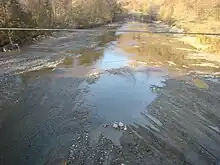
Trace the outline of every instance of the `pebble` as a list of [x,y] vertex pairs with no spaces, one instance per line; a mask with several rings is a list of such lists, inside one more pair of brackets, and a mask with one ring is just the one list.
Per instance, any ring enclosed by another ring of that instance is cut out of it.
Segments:
[[117,129],[118,127],[117,123],[114,123],[113,126],[113,128]]
[[121,122],[119,122],[119,127],[123,127],[125,125]]
[[[120,130],[125,130],[126,132],[127,128],[127,127],[124,123],[120,122],[119,123],[115,122],[114,122],[112,126],[112,127],[116,129],[120,128]],[[103,124],[103,127],[106,128],[110,125],[107,124]]]

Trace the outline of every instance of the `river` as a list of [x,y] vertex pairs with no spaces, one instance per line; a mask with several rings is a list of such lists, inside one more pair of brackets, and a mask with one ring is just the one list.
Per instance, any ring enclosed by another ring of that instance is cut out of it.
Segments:
[[[1,88],[0,111],[0,164],[5,165],[99,165],[187,165],[219,165],[220,159],[220,92],[219,69],[220,63],[200,56],[196,48],[181,41],[181,36],[135,33],[104,32],[101,27],[97,33],[80,32],[76,33],[62,33],[23,48],[21,52],[1,53],[0,62]],[[148,23],[128,22],[114,28],[157,31],[164,30],[173,30],[161,22]],[[128,129],[116,129],[112,127],[115,122],[122,122]]]

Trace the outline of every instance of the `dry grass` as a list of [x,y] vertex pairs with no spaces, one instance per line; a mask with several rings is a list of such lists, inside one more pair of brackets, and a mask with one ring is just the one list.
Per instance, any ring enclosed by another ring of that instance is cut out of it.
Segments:
[[166,23],[170,25],[174,24],[174,22],[175,22],[173,17],[174,7],[172,6],[168,7],[164,6],[161,6],[158,13],[158,18]]
[[[153,3],[149,0],[123,0],[127,2],[127,6],[126,7],[130,10],[139,11],[145,14],[151,14],[156,12],[157,18],[165,22],[170,25],[175,25],[178,27],[182,28],[186,31],[191,32],[220,32],[220,0],[154,0]],[[211,46],[206,50],[214,52],[219,52],[220,46],[220,37],[199,36],[197,39],[202,44],[207,44]],[[154,10],[152,13],[152,9]]]
[[[168,14],[172,15],[168,17],[168,21],[171,17],[175,22],[176,25],[179,26],[189,32],[219,32],[220,34],[220,1],[216,0],[209,1],[207,0],[194,0],[196,1],[188,0],[181,0],[179,1],[175,0],[171,1],[165,0],[161,8],[161,9],[166,8],[168,8],[174,4],[173,11],[173,12]],[[197,36],[197,40],[201,43],[199,44],[209,45],[207,51],[215,52],[219,52],[220,54],[220,38],[219,36],[215,37],[205,36]],[[164,16],[163,13],[162,16]]]

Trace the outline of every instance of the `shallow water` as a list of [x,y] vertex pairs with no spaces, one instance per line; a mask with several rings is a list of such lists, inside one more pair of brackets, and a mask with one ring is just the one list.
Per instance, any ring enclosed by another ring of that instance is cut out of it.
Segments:
[[[8,57],[4,55],[1,60],[1,69],[2,77],[0,85],[2,90],[0,118],[0,154],[3,164],[29,165],[60,164],[111,164],[161,164],[212,164],[218,160],[219,131],[219,114],[217,110],[219,98],[219,80],[215,74],[220,68],[195,66],[191,64],[207,62],[199,60],[189,60],[184,57],[197,51],[192,46],[184,44],[171,36],[149,34],[129,33],[106,33],[101,35],[75,34],[71,33],[63,37],[51,38],[37,45],[32,45],[20,54],[13,54]],[[120,28],[129,29],[140,29],[163,30],[164,26],[155,24],[127,23]],[[129,127],[127,131],[113,129],[112,124],[121,121]],[[196,138],[201,132],[206,139],[199,138],[191,144],[189,138]],[[204,107],[205,102],[214,104],[208,112]],[[186,98],[188,92],[196,104]],[[206,149],[201,155],[198,146],[201,146]],[[196,74],[197,71],[206,74],[206,78]],[[178,139],[179,135],[188,134],[187,138]],[[200,92],[204,92],[208,97],[203,97]],[[195,127],[195,132],[190,128],[190,124]],[[110,155],[107,161],[106,154]],[[211,138],[204,134],[210,134]],[[180,110],[186,108],[185,112]],[[186,123],[189,117],[189,124]],[[183,94],[185,88],[187,92]]]

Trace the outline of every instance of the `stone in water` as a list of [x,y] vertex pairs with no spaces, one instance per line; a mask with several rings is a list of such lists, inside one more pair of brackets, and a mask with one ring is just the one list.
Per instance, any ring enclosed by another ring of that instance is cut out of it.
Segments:
[[118,127],[117,123],[114,123],[113,126],[113,128],[117,129]]
[[119,127],[123,127],[125,125],[121,122],[119,122]]

